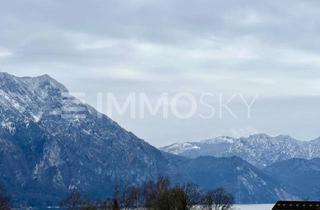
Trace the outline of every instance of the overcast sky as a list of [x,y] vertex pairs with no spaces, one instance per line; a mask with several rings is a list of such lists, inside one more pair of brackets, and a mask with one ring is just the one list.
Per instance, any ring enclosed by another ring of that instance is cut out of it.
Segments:
[[[205,91],[213,94],[209,101],[216,105],[221,93],[226,100],[233,95],[243,94],[248,100],[259,94],[252,108],[251,118],[247,117],[243,101],[236,97],[232,102],[232,110],[239,115],[236,119],[228,113],[224,113],[223,117],[215,116],[204,120],[197,114],[185,120],[170,115],[166,120],[161,114],[155,116],[149,115],[142,119],[132,118],[127,114],[116,114],[111,117],[124,127],[157,146],[179,141],[197,140],[222,135],[240,136],[255,133],[267,133],[271,135],[288,134],[302,140],[312,139],[320,136],[319,126],[320,112],[320,1],[316,0],[245,0],[130,0],[126,1],[116,0],[0,0],[0,70],[20,76],[34,76],[47,73],[67,86],[71,92],[84,92],[88,103],[96,107],[97,92],[112,93],[120,100],[125,98],[128,94],[145,92],[155,104],[161,94],[166,93],[173,97],[178,93],[185,92],[191,93],[198,99]],[[208,107],[199,105],[197,113],[205,113],[209,111]],[[103,107],[102,111],[106,113],[110,112]]]

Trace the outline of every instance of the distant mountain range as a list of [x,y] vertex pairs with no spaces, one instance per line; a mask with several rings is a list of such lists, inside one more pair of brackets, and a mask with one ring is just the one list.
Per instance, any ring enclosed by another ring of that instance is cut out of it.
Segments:
[[[279,160],[289,159],[292,153],[300,152],[300,147],[295,146],[305,143],[277,137],[292,145],[288,147],[283,147],[274,140],[267,136],[263,138],[255,136],[258,145],[253,142],[245,147],[250,149],[249,145],[257,149],[248,150],[247,156],[240,152],[235,154],[227,153],[227,157],[212,157],[208,156],[195,158],[183,157],[158,150],[133,134],[125,130],[116,123],[106,116],[99,113],[93,108],[70,95],[67,89],[61,84],[47,75],[36,77],[18,77],[5,73],[0,73],[0,184],[4,186],[15,204],[24,205],[45,206],[58,204],[70,190],[75,189],[92,198],[105,198],[113,193],[114,185],[121,183],[137,184],[149,179],[154,179],[161,175],[169,177],[173,183],[193,182],[202,188],[207,189],[222,187],[233,193],[238,203],[269,203],[281,199],[292,199],[301,194],[290,187],[288,182],[284,182],[277,175],[281,169],[266,168],[261,171],[261,166],[273,163]],[[209,145],[220,145],[216,149],[223,156],[224,150],[229,151],[230,145],[238,145],[235,139],[227,138],[222,138],[204,144]],[[279,154],[273,151],[268,155],[265,147],[270,144],[275,148],[290,149]],[[310,158],[311,150],[316,153],[316,148],[310,146],[309,150],[303,158]],[[189,143],[195,150],[204,150],[197,144]],[[162,148],[166,151],[179,154],[181,150],[175,150]],[[203,156],[199,155],[190,155],[190,157]],[[254,167],[249,161],[260,168]]]
[[224,136],[198,142],[193,142],[177,143],[160,148],[163,151],[182,156],[192,158],[203,156],[228,157],[237,156],[259,168],[263,168],[277,162],[294,158],[311,159],[320,157],[320,139],[316,139],[311,141],[299,141],[289,136],[279,135],[281,136],[272,137],[265,134],[257,134],[247,137],[235,138]]
[[263,171],[267,174],[273,177],[280,183],[285,187],[285,189],[291,192],[295,192],[300,197],[307,200],[320,200],[320,159],[318,158],[309,160],[303,159],[292,159],[276,163],[270,166],[265,168]]
[[177,143],[160,148],[163,151],[173,154],[180,155],[184,157],[193,158],[205,157],[209,156],[218,158],[225,157],[231,157],[235,156],[239,157],[258,168],[263,173],[271,177],[283,187],[285,191],[295,195],[301,199],[316,200],[320,198],[320,138],[310,141],[300,141],[288,136],[283,135],[272,137],[265,134],[256,134],[248,137],[235,138],[224,136],[198,142],[193,142]]

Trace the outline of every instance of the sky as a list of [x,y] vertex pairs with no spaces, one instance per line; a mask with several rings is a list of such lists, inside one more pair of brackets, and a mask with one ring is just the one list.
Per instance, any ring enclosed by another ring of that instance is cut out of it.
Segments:
[[[0,0],[0,70],[19,76],[33,76],[48,74],[65,85],[74,95],[80,95],[83,100],[107,114],[124,127],[155,146],[162,146],[175,142],[194,141],[222,135],[245,136],[255,133],[266,133],[272,135],[286,134],[302,140],[310,140],[320,136],[318,125],[320,117],[320,0],[302,0],[223,0],[89,0],[12,0],[8,1]],[[110,94],[124,105],[128,97],[134,96],[139,111],[141,95],[146,96],[151,105],[155,106],[162,96],[169,96],[169,113],[146,113],[141,117],[132,117],[132,110],[127,110],[123,113],[110,110],[108,104]],[[195,111],[187,117],[177,116],[177,112],[181,114]],[[173,109],[176,98],[180,108]],[[248,114],[248,104],[252,105]]]

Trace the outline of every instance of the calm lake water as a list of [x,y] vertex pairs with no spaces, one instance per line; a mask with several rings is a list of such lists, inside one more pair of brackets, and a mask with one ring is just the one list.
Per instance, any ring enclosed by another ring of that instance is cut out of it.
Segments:
[[235,206],[235,210],[271,210],[274,205],[272,204],[260,204],[258,205],[237,205]]

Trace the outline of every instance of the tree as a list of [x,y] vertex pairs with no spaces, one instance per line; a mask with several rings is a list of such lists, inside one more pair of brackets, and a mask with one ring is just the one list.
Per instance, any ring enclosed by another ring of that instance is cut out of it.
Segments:
[[168,178],[160,176],[161,177],[158,177],[156,184],[157,189],[157,193],[160,194],[163,192],[167,191],[168,190],[170,186],[170,182]]
[[210,210],[230,210],[232,206],[234,203],[234,199],[232,195],[226,192],[223,188],[220,188],[213,191],[208,191],[204,197],[204,199],[203,204]]
[[142,204],[141,194],[141,189],[140,187],[132,186],[133,187],[129,187],[126,192],[125,195],[123,203],[124,203],[124,208],[127,209],[140,207]]
[[142,188],[143,200],[143,205],[147,208],[151,207],[152,206],[152,202],[156,200],[156,194],[155,183],[152,181],[147,181],[143,184]]
[[113,210],[120,210],[120,205],[118,200],[117,199],[113,199],[112,205],[111,208]]
[[115,185],[113,197],[103,201],[95,201],[93,202],[87,199],[83,199],[79,192],[75,191],[70,192],[67,198],[62,202],[62,206],[64,209],[79,210],[105,210],[136,209],[143,208],[151,210],[190,210],[197,205],[197,209],[216,210],[230,210],[234,202],[233,196],[227,192],[222,188],[206,192],[201,191],[197,185],[190,183],[183,185],[178,185],[171,187],[168,178],[160,177],[155,181],[147,181],[140,185],[129,186],[131,185],[124,183],[120,185]]
[[108,200],[97,202],[98,208],[100,210],[112,210],[112,204],[113,204],[112,200],[106,199]]
[[149,209],[156,210],[189,210],[188,204],[187,200],[188,200],[187,196],[182,187],[176,187],[163,192],[162,192],[158,199],[154,201],[152,207]]
[[150,208],[156,200],[158,200],[161,194],[165,192],[169,189],[170,185],[170,183],[168,179],[164,177],[158,177],[157,181],[156,182],[150,181],[146,181],[143,185],[141,191],[143,198],[144,202],[144,206],[147,208]]
[[119,184],[121,183],[117,181],[114,187],[113,196],[111,204],[111,208],[112,210],[116,210],[121,209],[121,207],[125,206],[126,194],[127,188],[127,184]]
[[[61,206],[63,209],[74,210],[108,210],[113,209],[112,206],[113,206],[110,200],[105,201],[101,202],[96,201],[92,201],[89,199],[83,197],[78,191],[74,190],[69,193],[69,195],[61,202]],[[114,209],[117,210],[119,209]]]
[[3,189],[2,188],[1,186],[0,189],[0,210],[8,210],[12,209],[10,207],[10,200]]
[[121,184],[117,183],[114,187],[114,192],[112,209],[114,208],[118,208],[129,209],[134,207],[138,205],[138,202],[140,194],[140,187],[130,186],[129,185],[127,182],[125,182]]
[[72,210],[77,210],[84,204],[81,196],[79,192],[74,190],[70,192],[70,193],[64,201],[62,201],[61,206],[64,208]]
[[189,209],[196,205],[202,204],[201,203],[202,197],[202,193],[197,185],[190,183],[187,184],[182,187],[186,195],[187,201],[187,206]]

